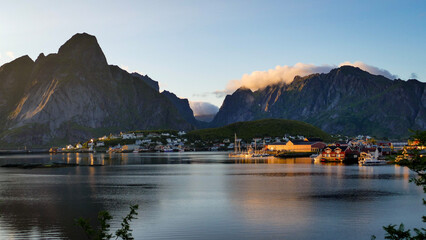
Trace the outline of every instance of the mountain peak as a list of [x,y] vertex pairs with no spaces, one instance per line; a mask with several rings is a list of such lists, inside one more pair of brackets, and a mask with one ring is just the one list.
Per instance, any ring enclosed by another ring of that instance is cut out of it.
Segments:
[[18,68],[23,66],[24,65],[32,64],[35,62],[27,55],[25,55],[15,59],[12,61],[1,66],[0,65],[0,69],[6,68],[9,67],[13,67],[11,66]]
[[237,89],[234,93],[241,92],[247,92],[252,93],[252,90],[249,88],[245,86],[241,86],[241,87]]
[[337,68],[333,69],[329,72],[332,73],[336,74],[341,73],[345,74],[360,75],[369,74],[369,73],[363,70],[358,67],[353,66],[349,65],[344,65]]
[[91,62],[95,61],[98,64],[102,63],[107,64],[106,59],[98,42],[95,36],[85,33],[78,33],[73,36],[59,48],[58,55],[63,56],[61,57],[69,58],[87,63],[87,62]]

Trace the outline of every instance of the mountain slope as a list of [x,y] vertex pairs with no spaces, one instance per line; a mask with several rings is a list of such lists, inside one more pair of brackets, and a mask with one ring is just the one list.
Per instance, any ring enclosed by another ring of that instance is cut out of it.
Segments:
[[384,77],[370,74],[358,68],[347,66],[343,66],[324,74],[314,74],[303,77],[295,77],[294,81],[289,84],[282,84],[272,85],[254,92],[248,89],[241,88],[232,94],[227,96],[221,108],[212,123],[213,126],[222,126],[233,122],[267,118],[277,118],[301,120],[319,127],[324,131],[349,135],[366,134],[381,137],[405,137],[409,135],[408,128],[419,129],[426,129],[426,84],[415,80],[404,81],[400,80],[391,80]]
[[208,140],[210,141],[227,139],[233,139],[235,134],[246,141],[250,141],[254,138],[259,137],[283,137],[287,134],[295,136],[297,135],[301,135],[305,137],[311,137],[320,138],[326,141],[330,140],[332,136],[318,128],[303,122],[294,120],[276,119],[262,119],[262,120],[239,122],[222,127],[196,130],[189,132],[187,137],[197,139]]
[[[53,143],[72,142],[113,131],[162,128],[181,129],[189,130],[195,128],[179,112],[172,102],[166,97],[159,93],[154,84],[149,84],[139,76],[130,74],[116,66],[109,65],[95,37],[84,33],[75,35],[60,48],[57,54],[40,55],[34,63],[27,56],[0,67],[0,88],[9,90],[0,93],[0,109],[4,128],[0,130],[0,140],[3,144],[28,145],[44,145]],[[17,94],[6,94],[13,91]]]

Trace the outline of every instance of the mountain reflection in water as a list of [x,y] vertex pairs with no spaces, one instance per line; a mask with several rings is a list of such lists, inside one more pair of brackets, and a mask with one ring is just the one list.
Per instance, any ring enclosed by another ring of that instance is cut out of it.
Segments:
[[186,153],[74,154],[0,156],[0,165],[15,163],[77,163],[81,165],[76,167],[31,169],[0,168],[0,239],[32,239],[45,238],[82,239],[83,232],[74,225],[74,219],[80,217],[95,219],[99,210],[108,210],[114,217],[112,228],[118,227],[120,218],[127,214],[129,205],[139,204],[139,216],[132,224],[135,239],[331,239],[368,239],[373,233],[379,237],[383,234],[381,226],[403,222],[409,227],[420,227],[422,211],[422,189],[407,182],[411,174],[407,168],[395,166],[368,167],[314,164],[309,158],[289,159],[230,159],[226,153]]

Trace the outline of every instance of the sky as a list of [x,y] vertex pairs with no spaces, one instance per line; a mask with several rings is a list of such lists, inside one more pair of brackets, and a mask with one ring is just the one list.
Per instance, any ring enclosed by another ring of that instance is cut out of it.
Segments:
[[[325,72],[344,63],[366,67],[403,79],[416,78],[421,81],[426,82],[426,1],[420,0],[346,1],[310,0],[285,1],[217,0],[213,1],[195,0],[113,1],[77,1],[29,1],[15,0],[2,2],[0,10],[0,65],[26,54],[35,60],[40,53],[56,53],[61,45],[77,33],[86,32],[96,36],[109,64],[117,65],[130,72],[138,72],[149,76],[160,83],[160,90],[168,90],[193,102],[208,102],[207,106],[212,110],[211,104],[220,107],[225,96],[243,84],[251,84],[255,90],[272,76],[276,79],[285,79],[280,74],[292,78],[291,72],[305,74],[315,70]],[[204,104],[191,104],[199,106]]]

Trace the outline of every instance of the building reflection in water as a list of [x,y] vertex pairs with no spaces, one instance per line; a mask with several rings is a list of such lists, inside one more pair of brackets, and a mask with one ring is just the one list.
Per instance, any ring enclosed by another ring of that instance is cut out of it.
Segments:
[[[50,230],[55,232],[52,238],[82,239],[81,232],[74,226],[74,219],[80,217],[95,218],[99,210],[108,210],[115,216],[125,216],[130,204],[139,203],[141,213],[135,224],[135,235],[139,236],[149,232],[158,239],[180,237],[186,234],[193,237],[195,231],[208,237],[218,229],[228,236],[245,236],[258,233],[270,236],[277,234],[275,239],[292,238],[317,239],[329,230],[343,232],[337,239],[344,238],[349,232],[356,235],[357,231],[378,222],[391,219],[394,212],[389,211],[395,203],[389,195],[380,195],[399,191],[402,184],[411,190],[408,180],[410,173],[408,169],[396,166],[365,167],[315,164],[309,158],[287,159],[230,159],[224,153],[146,154],[91,154],[87,153],[73,154],[69,153],[46,156],[45,161],[62,161],[91,165],[103,164],[111,165],[132,164],[136,166],[94,167],[75,167],[51,169],[16,170],[0,169],[0,238],[12,233],[26,233],[35,239],[48,236]],[[384,224],[378,223],[378,230]],[[309,238],[303,233],[310,233]]]

